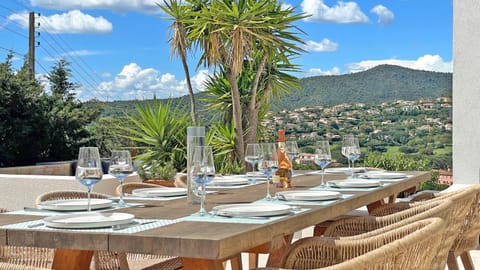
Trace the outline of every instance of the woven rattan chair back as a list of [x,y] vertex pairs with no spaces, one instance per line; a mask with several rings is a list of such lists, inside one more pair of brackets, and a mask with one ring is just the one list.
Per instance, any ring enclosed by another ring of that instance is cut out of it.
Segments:
[[446,229],[441,237],[442,241],[437,254],[430,269],[444,269],[447,262],[449,251],[458,235],[460,229],[459,222],[465,214],[473,200],[473,193],[470,192],[464,196],[451,196],[448,198],[413,204],[410,208],[405,209],[396,213],[380,217],[359,217],[338,221],[328,228],[325,233],[326,236],[349,236],[356,235],[367,232],[374,233],[376,229],[388,226],[392,228],[396,227],[429,217],[439,217],[445,220],[447,225]]
[[[465,269],[473,269],[473,265],[468,251],[476,249],[478,245],[478,239],[480,232],[480,185],[476,184],[452,192],[438,193],[423,193],[413,198],[412,202],[417,203],[446,200],[444,199],[460,198],[462,201],[473,195],[473,200],[463,217],[463,219],[460,217],[457,221],[461,226],[450,250],[448,261],[449,268],[455,269],[458,268],[456,257],[461,255]],[[371,213],[378,216],[380,215],[384,215],[402,208],[408,208],[416,204],[401,203],[403,204],[395,204],[391,207],[382,207]],[[454,226],[454,228],[458,228],[458,226]]]
[[133,190],[143,188],[163,188],[161,187],[168,188],[163,186],[149,183],[137,182],[128,182],[130,183],[125,183],[121,185],[117,186],[115,192],[117,196],[120,195],[120,190],[122,187],[124,195],[125,194],[131,194]]
[[[452,201],[453,207],[445,219],[447,223],[447,227],[438,256],[434,261],[434,265],[432,265],[432,269],[439,269],[443,270],[447,261],[454,267],[456,266],[456,256],[465,252],[470,249],[475,249],[478,244],[478,235],[480,231],[479,202],[480,185],[473,185],[453,192],[443,193],[439,193],[434,196],[430,195],[428,200],[422,201],[418,201],[411,203],[399,203],[385,206],[371,213],[377,215],[381,215],[427,203],[446,200]],[[421,196],[422,199],[427,197]]]
[[432,260],[440,243],[441,236],[445,227],[445,222],[439,218],[430,218],[411,223],[392,230],[384,229],[374,236],[366,236],[357,239],[345,238],[320,237],[316,236],[298,240],[289,248],[282,262],[282,267],[289,269],[329,269],[333,270],[362,269],[407,269],[425,270],[429,269]]

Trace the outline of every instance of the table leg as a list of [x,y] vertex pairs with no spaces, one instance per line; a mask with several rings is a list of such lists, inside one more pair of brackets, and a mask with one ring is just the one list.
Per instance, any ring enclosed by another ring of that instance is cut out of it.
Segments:
[[55,252],[52,269],[59,270],[87,270],[90,268],[91,260],[93,255],[93,251],[85,250],[77,250],[57,249]]

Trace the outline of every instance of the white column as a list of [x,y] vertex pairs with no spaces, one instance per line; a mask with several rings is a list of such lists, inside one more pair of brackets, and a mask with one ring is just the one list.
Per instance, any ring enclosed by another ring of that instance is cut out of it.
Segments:
[[454,0],[453,29],[453,179],[454,183],[480,183],[480,16],[478,15],[480,11],[480,1],[476,0]]

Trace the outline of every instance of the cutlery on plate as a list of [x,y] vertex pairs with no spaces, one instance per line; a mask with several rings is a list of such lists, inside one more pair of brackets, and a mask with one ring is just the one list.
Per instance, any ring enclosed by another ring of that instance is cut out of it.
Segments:
[[151,220],[153,221],[135,221],[130,223],[114,225],[112,226],[112,230],[121,230],[134,227],[148,224],[156,222],[156,220]]
[[39,227],[44,225],[44,223],[43,222],[39,222],[41,223],[31,224],[26,227],[30,228],[34,228]]

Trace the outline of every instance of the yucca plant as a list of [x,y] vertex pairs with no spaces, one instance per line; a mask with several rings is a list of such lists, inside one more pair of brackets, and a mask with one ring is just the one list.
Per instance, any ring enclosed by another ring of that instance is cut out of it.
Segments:
[[212,125],[207,133],[207,143],[213,147],[214,153],[216,172],[223,174],[236,174],[241,173],[244,169],[242,163],[237,160],[235,154],[235,142],[234,138],[235,136],[233,123],[229,122],[231,123],[226,124],[216,123]]
[[159,162],[163,163],[172,162],[175,167],[179,172],[186,168],[186,129],[191,123],[188,113],[178,106],[173,107],[171,101],[164,103],[160,103],[155,96],[152,103],[145,105],[137,104],[136,108],[137,112],[134,116],[127,116],[127,119],[133,123],[132,127],[129,125],[124,125],[117,127],[123,132],[122,136],[131,140],[137,143],[136,148],[140,153],[135,159],[141,161],[144,166],[149,166],[153,162]]

